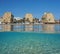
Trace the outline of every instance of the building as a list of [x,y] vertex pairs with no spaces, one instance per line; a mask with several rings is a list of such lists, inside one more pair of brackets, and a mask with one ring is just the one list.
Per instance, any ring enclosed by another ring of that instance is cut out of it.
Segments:
[[55,21],[54,17],[52,13],[44,13],[44,15],[42,17],[42,22],[53,23],[55,23]]
[[25,20],[31,22],[29,23],[33,22],[33,18],[32,14],[26,14],[25,16]]
[[55,20],[56,25],[57,24],[60,24],[60,20]]
[[13,23],[13,19],[14,17],[11,12],[6,12],[3,16],[3,23]]
[[14,17],[13,22],[16,23],[20,23],[20,22],[22,18],[18,17]]

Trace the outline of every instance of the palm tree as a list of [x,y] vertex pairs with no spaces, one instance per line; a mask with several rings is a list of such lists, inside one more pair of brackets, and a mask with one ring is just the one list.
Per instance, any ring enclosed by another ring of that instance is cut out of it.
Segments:
[[25,16],[23,19],[23,23],[25,23]]
[[38,21],[39,23],[39,19],[35,18],[34,20],[33,18],[33,22],[37,23]]

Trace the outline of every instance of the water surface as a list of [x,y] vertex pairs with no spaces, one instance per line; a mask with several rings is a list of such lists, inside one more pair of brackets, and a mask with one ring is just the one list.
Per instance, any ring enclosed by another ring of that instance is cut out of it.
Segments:
[[4,25],[0,25],[0,32],[9,31],[24,32],[44,32],[51,33],[49,32],[53,33],[57,32],[60,33],[60,24],[15,24],[11,25],[7,24],[9,25],[6,24]]

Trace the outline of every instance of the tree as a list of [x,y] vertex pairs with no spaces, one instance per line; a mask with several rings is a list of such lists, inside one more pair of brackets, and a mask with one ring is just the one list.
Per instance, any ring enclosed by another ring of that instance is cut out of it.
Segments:
[[25,16],[23,19],[23,23],[25,23]]

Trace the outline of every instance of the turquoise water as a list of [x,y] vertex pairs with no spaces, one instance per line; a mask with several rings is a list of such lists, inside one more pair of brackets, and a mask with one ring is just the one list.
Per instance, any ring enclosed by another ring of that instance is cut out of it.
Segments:
[[27,32],[0,32],[0,54],[60,54],[60,34],[56,33],[50,33],[52,34],[46,33],[41,33]]

